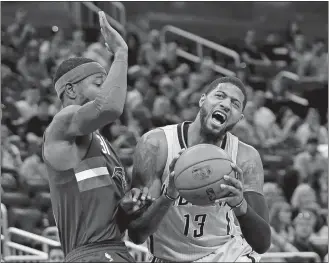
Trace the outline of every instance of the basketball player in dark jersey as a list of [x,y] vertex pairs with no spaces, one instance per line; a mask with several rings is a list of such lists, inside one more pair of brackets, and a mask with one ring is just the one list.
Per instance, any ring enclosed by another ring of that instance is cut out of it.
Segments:
[[[140,191],[133,189],[128,193],[129,188],[123,167],[108,141],[97,130],[119,118],[123,110],[127,91],[127,59],[128,47],[120,34],[111,27],[107,21],[103,12],[99,12],[99,16],[102,34],[110,51],[114,53],[114,60],[108,75],[102,66],[93,60],[82,58],[74,58],[64,61],[58,68],[54,78],[55,89],[63,105],[63,109],[56,115],[44,134],[43,156],[48,169],[52,206],[62,246],[67,262],[134,262],[122,240],[125,229],[126,214],[130,214],[138,209],[142,205]],[[123,199],[124,205],[119,204]]]

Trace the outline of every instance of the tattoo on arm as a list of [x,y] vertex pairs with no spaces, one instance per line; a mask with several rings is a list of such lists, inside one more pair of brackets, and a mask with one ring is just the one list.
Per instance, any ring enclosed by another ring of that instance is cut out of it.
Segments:
[[160,148],[157,140],[149,137],[151,136],[147,133],[138,143],[135,151],[133,163],[134,163],[133,170],[133,187],[138,187],[145,186],[149,187],[152,182],[157,171],[157,158]]
[[253,191],[261,194],[263,193],[264,175],[263,166],[258,153],[254,158],[245,162],[241,165],[241,168],[243,172],[243,176],[244,192],[251,191]]

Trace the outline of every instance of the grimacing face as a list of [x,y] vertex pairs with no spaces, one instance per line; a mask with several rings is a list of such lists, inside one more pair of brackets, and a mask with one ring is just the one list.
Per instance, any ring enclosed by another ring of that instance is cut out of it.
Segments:
[[244,117],[243,112],[243,104],[245,97],[242,91],[238,87],[231,83],[220,83],[217,87],[212,90],[208,95],[203,94],[199,102],[200,110],[200,118],[202,130],[205,134],[212,136],[217,136],[221,135],[230,130]]

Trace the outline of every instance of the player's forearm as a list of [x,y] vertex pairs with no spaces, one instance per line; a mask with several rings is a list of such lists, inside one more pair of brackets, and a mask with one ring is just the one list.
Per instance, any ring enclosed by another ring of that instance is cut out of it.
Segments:
[[270,226],[261,216],[257,214],[251,206],[245,201],[246,208],[246,212],[242,214],[236,213],[237,218],[239,222],[242,233],[248,244],[252,247],[254,251],[261,254],[265,253],[269,248],[271,244],[271,231]]
[[141,244],[145,242],[147,238],[155,232],[162,220],[173,203],[174,202],[170,200],[163,195],[161,195],[141,216],[134,220],[129,223],[128,228],[128,232],[129,236],[133,242],[137,244]]
[[123,111],[127,90],[127,62],[128,54],[126,50],[120,50],[115,54],[115,58],[108,75],[102,86],[100,91],[95,100],[82,106],[75,115],[74,121],[76,126],[77,134],[74,135],[86,135],[114,121],[119,118]]
[[120,50],[115,53],[115,58],[112,64],[108,75],[102,86],[102,88],[94,102],[96,105],[99,111],[106,111],[109,113],[113,112],[122,114],[125,102],[127,90],[127,81],[128,59],[128,51],[123,49]]

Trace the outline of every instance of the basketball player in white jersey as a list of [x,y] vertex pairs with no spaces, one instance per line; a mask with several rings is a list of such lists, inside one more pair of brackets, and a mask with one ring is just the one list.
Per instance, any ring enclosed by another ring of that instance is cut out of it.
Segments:
[[[199,102],[200,110],[194,122],[186,122],[153,130],[144,135],[138,144],[135,153],[133,175],[133,187],[139,188],[148,187],[151,196],[158,199],[138,218],[130,223],[128,230],[129,235],[133,242],[140,244],[150,237],[150,251],[152,255],[150,262],[193,262],[255,262],[260,260],[259,254],[265,253],[270,246],[271,238],[268,210],[262,191],[264,179],[262,163],[258,151],[254,148],[242,142],[229,132],[243,117],[243,111],[247,100],[244,85],[238,78],[226,77],[217,79],[209,85],[207,92],[203,94]],[[227,183],[220,186],[231,191],[230,196],[217,200],[219,203],[209,206],[194,206],[179,196],[173,182],[173,167],[181,150],[201,143],[205,143],[217,145],[225,150],[235,163],[231,166],[236,172],[238,179],[225,176]],[[238,225],[234,224],[235,216],[238,221]]]

